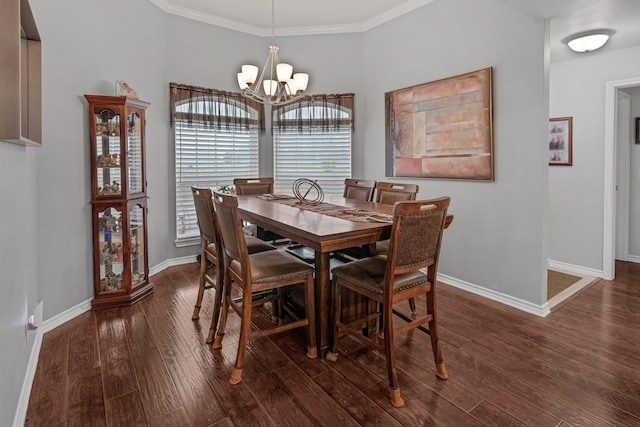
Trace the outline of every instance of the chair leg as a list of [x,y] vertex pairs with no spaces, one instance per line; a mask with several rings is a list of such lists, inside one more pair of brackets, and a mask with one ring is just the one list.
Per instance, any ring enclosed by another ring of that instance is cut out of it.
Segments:
[[437,314],[435,308],[435,294],[433,290],[427,294],[427,306],[428,312],[432,314],[432,319],[428,325],[436,368],[436,373],[437,377],[444,380],[448,379],[448,374],[442,356],[437,323]]
[[252,307],[252,295],[249,289],[243,289],[243,297],[241,313],[241,327],[236,360],[229,382],[231,384],[238,384],[242,379],[243,363],[249,336]]
[[316,331],[315,318],[314,293],[314,281],[313,274],[310,274],[307,278],[305,289],[306,310],[306,315],[308,322],[308,346],[307,357],[311,359],[317,359]]
[[415,315],[417,312],[415,300],[413,297],[408,300],[409,302],[410,309],[412,314]]
[[218,349],[222,348],[222,342],[224,335],[229,311],[229,307],[231,300],[231,288],[232,286],[229,275],[226,273],[227,269],[225,267],[225,272],[224,277],[222,291],[221,289],[223,303],[221,309],[219,325],[218,329],[215,334],[215,338],[212,345],[212,349]]
[[220,266],[216,266],[216,283],[214,301],[214,305],[209,333],[205,343],[210,344],[214,341],[215,334],[218,326],[222,302],[224,298],[223,292],[224,286],[224,275]]
[[200,264],[200,280],[197,298],[192,317],[192,320],[199,320],[199,314],[204,293],[205,287],[205,276],[207,269],[207,262],[208,262],[206,258],[204,248],[204,244],[203,247]]
[[395,352],[394,343],[392,313],[393,313],[392,304],[386,304],[384,307],[383,320],[384,318],[384,344],[388,375],[389,383],[390,400],[392,405],[395,407],[400,407],[404,406],[404,401],[401,396],[397,376]]
[[334,277],[333,282],[332,288],[334,305],[333,310],[333,343],[331,351],[327,352],[325,357],[327,361],[336,362],[338,358],[338,352],[339,330],[338,323],[341,319],[341,290],[338,279]]

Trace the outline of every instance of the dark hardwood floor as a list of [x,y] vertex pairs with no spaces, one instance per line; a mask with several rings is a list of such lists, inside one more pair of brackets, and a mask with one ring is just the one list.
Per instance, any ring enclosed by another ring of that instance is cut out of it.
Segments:
[[[303,331],[286,333],[250,342],[242,383],[232,387],[228,382],[235,355],[239,318],[230,314],[224,349],[215,351],[205,344],[211,314],[212,292],[207,292],[199,322],[190,320],[197,291],[198,266],[194,264],[170,268],[152,277],[156,293],[131,307],[86,313],[44,335],[27,416],[26,426],[370,426],[480,426],[640,426],[640,264],[618,263],[616,281],[599,280],[543,319],[441,284],[438,297],[443,353],[450,380],[437,380],[428,336],[417,331],[399,337],[397,344],[400,386],[407,406],[396,410],[388,401],[384,358],[346,337],[342,341],[338,363],[306,359]],[[255,321],[258,327],[271,319],[265,307]]]

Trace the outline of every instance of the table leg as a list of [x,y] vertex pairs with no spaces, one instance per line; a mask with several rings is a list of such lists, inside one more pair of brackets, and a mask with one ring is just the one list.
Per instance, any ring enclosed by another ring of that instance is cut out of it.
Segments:
[[332,306],[331,295],[330,272],[330,253],[315,251],[315,296],[316,314],[317,336],[320,357],[323,358],[332,342],[333,324],[331,317]]

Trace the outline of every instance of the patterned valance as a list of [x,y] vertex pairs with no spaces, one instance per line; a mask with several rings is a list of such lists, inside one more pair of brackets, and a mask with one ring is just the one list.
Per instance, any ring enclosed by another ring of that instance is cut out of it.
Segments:
[[176,120],[182,120],[190,124],[198,124],[208,128],[223,128],[243,127],[247,128],[251,125],[257,125],[261,132],[265,132],[265,114],[263,105],[245,97],[240,93],[229,92],[213,89],[174,83],[170,83],[171,122],[173,126]]
[[304,133],[314,129],[328,130],[332,128],[337,128],[346,125],[350,125],[354,130],[354,94],[326,94],[306,96],[297,101],[278,106],[274,106],[272,111],[273,127],[276,130],[289,130],[297,129],[299,133]]

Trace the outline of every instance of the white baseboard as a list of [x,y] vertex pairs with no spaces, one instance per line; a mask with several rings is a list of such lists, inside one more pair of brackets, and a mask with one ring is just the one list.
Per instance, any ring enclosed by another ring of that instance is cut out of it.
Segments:
[[[24,427],[31,390],[37,367],[42,342],[43,334],[50,331],[84,313],[91,309],[91,299],[89,299],[63,312],[44,321],[41,326],[36,331],[33,344],[26,371],[18,404],[15,415],[13,427]],[[196,262],[196,256],[188,256],[167,260],[151,268],[149,274],[156,274],[169,267],[179,265]]]
[[158,273],[169,267],[186,264],[189,263],[196,262],[196,255],[187,256],[183,257],[166,260],[159,264],[150,268],[149,274],[150,276]]
[[438,274],[438,280],[446,284],[472,293],[495,301],[499,302],[528,313],[541,317],[545,317],[550,314],[550,309],[548,303],[537,305],[527,301],[505,294],[467,282],[446,275]]
[[14,420],[14,427],[19,427],[24,426],[26,419],[30,394],[37,367],[42,341],[44,333],[48,332],[82,314],[91,309],[91,298],[43,322],[41,326],[36,331],[34,339],[34,343],[32,347],[19,401]]
[[19,399],[14,419],[13,427],[23,427],[25,424],[27,411],[33,380],[35,376],[42,340],[43,333],[40,327],[36,332],[23,382],[22,389]]
[[628,262],[639,263],[640,263],[640,256],[630,255],[628,257]]
[[548,261],[548,267],[554,269],[560,270],[567,273],[574,274],[580,276],[588,276],[600,278],[604,277],[604,273],[602,270],[598,270],[586,267],[579,266],[550,259]]

